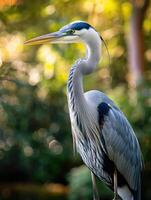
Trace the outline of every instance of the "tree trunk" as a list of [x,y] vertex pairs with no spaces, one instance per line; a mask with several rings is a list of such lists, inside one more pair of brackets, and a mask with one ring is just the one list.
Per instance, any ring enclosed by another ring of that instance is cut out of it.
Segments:
[[129,80],[128,78],[129,83],[132,87],[136,87],[141,84],[143,80],[143,76],[145,64],[144,59],[144,37],[142,25],[143,25],[144,17],[144,16],[146,12],[149,1],[150,0],[132,0],[132,14],[130,22],[130,28],[128,46],[128,50],[129,54],[128,58],[129,62]]

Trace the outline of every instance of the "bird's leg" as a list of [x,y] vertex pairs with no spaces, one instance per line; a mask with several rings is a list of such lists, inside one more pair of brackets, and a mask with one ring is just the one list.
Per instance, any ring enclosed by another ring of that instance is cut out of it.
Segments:
[[94,174],[93,173],[92,171],[91,174],[92,181],[93,189],[93,200],[99,200],[99,195],[96,183],[96,178]]
[[112,200],[118,200],[117,189],[117,171],[115,167],[114,176],[114,199]]

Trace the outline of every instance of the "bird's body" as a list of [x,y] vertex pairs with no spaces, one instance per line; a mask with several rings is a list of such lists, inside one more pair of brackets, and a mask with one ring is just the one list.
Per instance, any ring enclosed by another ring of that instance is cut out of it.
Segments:
[[[73,136],[75,144],[77,150],[81,156],[84,162],[93,173],[110,188],[114,191],[114,181],[113,179],[115,166],[117,170],[118,187],[117,190],[119,196],[124,200],[136,200],[140,198],[132,196],[139,194],[140,190],[140,166],[138,164],[139,152],[136,158],[135,154],[138,153],[133,150],[139,147],[134,135],[130,135],[128,131],[133,131],[130,125],[127,120],[123,114],[115,105],[105,94],[98,91],[90,91],[84,94],[90,113],[87,113],[88,118],[85,117],[86,124],[82,123],[81,125],[81,119],[77,112],[77,114],[70,112]],[[119,153],[120,146],[123,145],[123,151]],[[121,132],[125,132],[125,136],[123,137]],[[83,107],[82,112],[86,112]],[[129,141],[133,141],[135,143],[130,143]],[[119,122],[117,125],[117,121]]]
[[[141,153],[138,141],[133,130],[125,116],[115,104],[103,93],[95,90],[84,93],[82,79],[84,75],[92,73],[95,69],[100,59],[101,53],[101,45],[102,41],[99,35],[95,30],[95,29],[85,22],[74,22],[64,27],[54,34],[49,34],[27,41],[27,44],[33,44],[40,43],[44,41],[49,41],[52,43],[60,43],[82,42],[86,45],[87,51],[86,57],[77,61],[71,68],[67,85],[68,101],[74,146],[81,156],[83,161],[95,176],[96,176],[114,191],[116,200],[118,195],[123,200],[141,200],[141,176],[142,164]],[[98,200],[98,196],[93,198]]]

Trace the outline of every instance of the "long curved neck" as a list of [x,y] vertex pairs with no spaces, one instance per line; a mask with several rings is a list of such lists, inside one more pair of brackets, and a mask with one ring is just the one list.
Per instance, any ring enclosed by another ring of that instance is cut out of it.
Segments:
[[99,61],[101,53],[101,40],[98,34],[96,35],[94,35],[94,39],[92,34],[92,37],[88,40],[83,42],[87,45],[86,46],[87,50],[86,57],[83,59],[76,61],[76,62],[71,69],[70,72],[68,80],[68,86],[67,84],[68,90],[68,98],[69,108],[76,112],[76,113],[81,111],[83,110],[86,103],[84,97],[83,84],[82,79],[83,75],[92,73],[96,67]]
[[100,35],[96,35],[94,40],[94,36],[87,41],[86,45],[87,51],[85,63],[86,64],[82,67],[83,75],[92,73],[95,69],[100,59],[101,53],[101,46],[102,42],[100,37],[98,36]]

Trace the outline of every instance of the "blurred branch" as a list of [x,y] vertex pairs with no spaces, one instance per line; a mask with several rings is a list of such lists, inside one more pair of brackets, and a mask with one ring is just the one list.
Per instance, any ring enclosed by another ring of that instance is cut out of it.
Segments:
[[136,9],[141,9],[142,11],[141,12],[142,14],[146,12],[147,7],[149,3],[149,0],[131,0],[133,7],[138,8]]
[[14,194],[24,194],[29,195],[31,194],[39,197],[40,195],[42,199],[43,196],[54,196],[63,197],[67,195],[68,193],[68,187],[60,184],[52,184],[54,183],[41,185],[29,183],[15,183],[9,184],[11,183],[6,183],[4,184],[0,184],[0,191],[1,195],[5,197],[6,196],[12,196]]
[[144,35],[142,26],[143,24],[145,14],[148,7],[149,1],[150,0],[132,0],[132,13],[130,23],[130,28],[128,45],[129,53],[129,67],[130,73],[129,82],[132,87],[135,87],[142,83],[143,79],[145,61],[144,60]]

